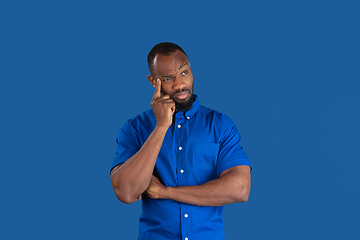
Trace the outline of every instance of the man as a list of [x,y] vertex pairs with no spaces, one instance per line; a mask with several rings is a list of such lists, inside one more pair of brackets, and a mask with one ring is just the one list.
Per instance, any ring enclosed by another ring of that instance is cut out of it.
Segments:
[[188,57],[181,47],[175,44],[165,42],[155,45],[149,53],[148,58],[149,69],[151,74],[147,78],[155,89],[151,104],[152,109],[145,112],[130,120],[121,128],[117,140],[118,147],[111,172],[111,179],[115,194],[120,201],[130,204],[142,198],[142,213],[139,226],[139,239],[144,240],[180,239],[185,240],[199,239],[214,240],[224,239],[224,229],[222,215],[224,205],[237,202],[247,202],[250,190],[250,179],[251,165],[240,144],[240,136],[234,123],[226,116],[218,112],[199,105],[199,99],[193,92],[193,78]]

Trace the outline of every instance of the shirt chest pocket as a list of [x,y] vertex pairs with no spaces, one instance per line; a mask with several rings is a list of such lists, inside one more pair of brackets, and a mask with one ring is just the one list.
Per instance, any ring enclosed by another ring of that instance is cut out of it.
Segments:
[[194,163],[195,169],[194,169],[198,176],[198,180],[202,183],[212,180],[217,178],[216,173],[217,162],[219,149],[219,143],[197,142],[195,144],[195,156]]

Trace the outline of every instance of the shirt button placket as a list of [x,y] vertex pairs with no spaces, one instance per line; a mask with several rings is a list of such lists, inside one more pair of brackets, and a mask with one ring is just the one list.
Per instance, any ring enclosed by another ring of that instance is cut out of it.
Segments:
[[[182,211],[184,222],[182,223],[183,231],[183,238],[184,240],[188,240],[190,239],[186,236],[188,233],[188,224],[189,224],[188,220],[184,220],[187,219],[188,219],[189,215],[188,214],[183,212],[187,208],[182,208],[181,213]],[[179,164],[180,170],[179,169],[180,175],[183,175],[185,171],[184,172],[183,165],[183,161],[182,157],[184,153],[182,152],[183,148],[182,146],[179,146],[181,143],[181,139],[180,141],[181,137],[178,142],[177,141],[178,147],[178,152],[180,159],[179,160],[180,166]],[[177,126],[177,133],[178,133],[180,137],[183,131],[184,131],[183,124],[178,123],[174,126]],[[183,177],[180,177],[179,180],[180,180],[179,184],[182,185],[184,184],[183,179],[184,181]]]

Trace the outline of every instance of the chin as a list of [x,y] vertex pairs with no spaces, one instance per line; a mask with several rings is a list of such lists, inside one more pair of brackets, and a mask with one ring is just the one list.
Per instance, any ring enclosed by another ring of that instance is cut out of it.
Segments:
[[174,101],[176,105],[176,111],[180,111],[187,110],[191,108],[193,103],[193,94],[191,93],[188,97],[179,101],[178,100]]

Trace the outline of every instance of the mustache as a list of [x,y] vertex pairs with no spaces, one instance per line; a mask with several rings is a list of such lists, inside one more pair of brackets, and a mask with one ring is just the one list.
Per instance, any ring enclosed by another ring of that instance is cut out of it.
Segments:
[[[187,92],[191,93],[192,92],[191,89],[187,88],[183,88],[185,89],[180,89],[175,92],[171,95],[170,94],[170,98],[171,98],[175,97],[173,96],[179,93],[187,91]],[[167,95],[167,93],[162,89],[160,90],[163,95]]]
[[177,94],[181,93],[182,92],[187,92],[191,93],[191,90],[187,88],[183,88],[185,89],[180,89],[175,92],[171,95],[171,99],[172,98]]

